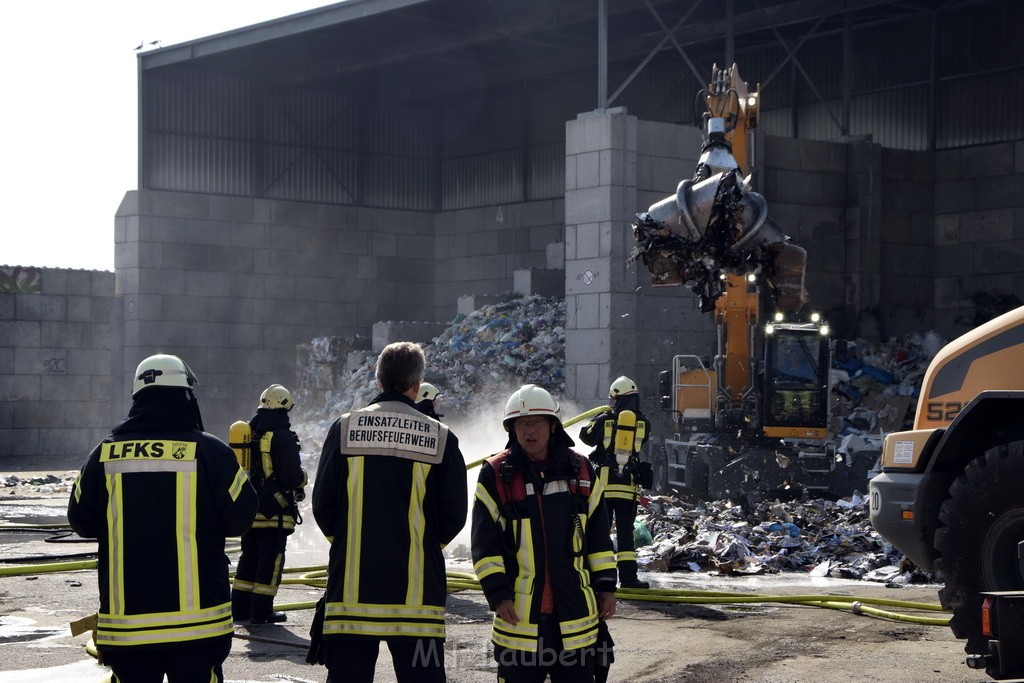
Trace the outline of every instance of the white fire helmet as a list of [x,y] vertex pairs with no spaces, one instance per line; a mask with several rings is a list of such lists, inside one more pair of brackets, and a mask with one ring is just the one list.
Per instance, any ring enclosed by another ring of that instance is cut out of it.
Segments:
[[422,382],[420,385],[420,389],[417,397],[417,401],[428,400],[433,400],[440,396],[441,394],[435,386],[427,382]]
[[526,384],[512,394],[507,402],[503,421],[503,425],[506,431],[510,431],[512,423],[516,418],[537,415],[554,417],[557,421],[559,417],[559,406],[548,391],[538,386],[531,384]]
[[156,354],[145,359],[139,364],[135,373],[132,394],[133,399],[141,391],[146,388],[159,386],[189,389],[196,383],[196,378],[188,366],[177,356],[166,354]]
[[609,389],[609,397],[614,399],[619,397],[639,393],[635,382],[626,376],[620,376],[612,383]]
[[274,409],[284,408],[290,411],[294,405],[294,400],[290,391],[282,385],[278,384],[272,384],[264,390],[260,397],[260,407]]

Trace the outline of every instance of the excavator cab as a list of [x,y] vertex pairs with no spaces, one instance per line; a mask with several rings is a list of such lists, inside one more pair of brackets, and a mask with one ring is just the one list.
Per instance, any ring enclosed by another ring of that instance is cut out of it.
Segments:
[[828,429],[831,353],[828,326],[818,320],[807,323],[792,323],[774,322],[765,326],[764,374],[761,422],[765,436],[774,437],[826,438]]

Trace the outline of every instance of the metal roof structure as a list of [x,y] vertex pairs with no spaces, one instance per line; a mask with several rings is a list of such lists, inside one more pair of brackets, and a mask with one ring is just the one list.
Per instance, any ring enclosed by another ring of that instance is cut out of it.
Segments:
[[518,88],[523,83],[598,83],[604,62],[608,73],[608,96],[594,106],[615,106],[622,91],[642,68],[670,65],[706,79],[706,70],[695,65],[713,59],[730,62],[737,52],[780,46],[783,59],[771,66],[774,74],[788,62],[806,75],[811,88],[821,90],[796,52],[810,37],[840,37],[846,31],[889,24],[985,4],[982,0],[899,0],[687,0],[348,0],[330,6],[140,54],[141,72],[179,64],[258,80],[273,87],[299,87],[351,94],[373,93],[382,103],[448,97],[477,88]]
[[1024,118],[976,115],[981,100],[989,112],[1016,111],[1024,81],[1024,47],[1014,32],[1024,21],[1024,3],[1008,0],[349,0],[287,17],[139,54],[139,188],[426,210],[448,209],[561,195],[564,123],[582,112],[622,106],[639,119],[676,124],[699,123],[694,95],[706,86],[712,65],[739,64],[741,76],[760,91],[764,134],[818,140],[871,140],[889,148],[916,150],[944,149],[1024,138]]

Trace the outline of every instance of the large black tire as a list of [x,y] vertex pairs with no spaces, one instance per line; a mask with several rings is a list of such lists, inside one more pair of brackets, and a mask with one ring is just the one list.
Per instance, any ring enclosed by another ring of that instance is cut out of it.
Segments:
[[950,487],[950,497],[942,505],[939,516],[942,526],[935,533],[935,546],[938,556],[935,565],[938,578],[945,583],[939,594],[942,605],[954,612],[950,625],[955,636],[968,639],[964,650],[972,655],[988,653],[987,637],[982,634],[980,616],[982,599],[979,594],[984,591],[1024,590],[1024,579],[1018,559],[1018,543],[1024,539],[1024,494],[1021,487],[1024,480],[1024,442],[1016,441],[995,447],[970,463]]
[[666,449],[665,445],[661,445],[656,447],[650,447],[649,453],[653,456],[651,463],[653,468],[654,478],[653,490],[660,494],[664,494],[668,493],[668,465]]

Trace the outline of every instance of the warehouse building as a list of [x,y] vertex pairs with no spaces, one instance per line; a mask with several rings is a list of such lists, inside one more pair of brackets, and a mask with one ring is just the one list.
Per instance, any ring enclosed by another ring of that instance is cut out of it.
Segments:
[[[809,253],[808,291],[840,336],[890,336],[934,328],[948,338],[967,330],[987,308],[1013,304],[1024,289],[1024,118],[1015,113],[1024,93],[1024,53],[1015,32],[1024,22],[1024,6],[1011,0],[924,2],[795,0],[350,0],[322,8],[139,55],[139,187],[128,190],[116,214],[116,267],[111,288],[108,274],[42,271],[35,291],[0,293],[0,313],[18,333],[7,348],[0,430],[0,454],[83,453],[127,407],[130,375],[140,359],[158,350],[179,353],[197,370],[210,431],[252,413],[253,399],[268,382],[295,376],[295,348],[315,337],[369,335],[381,320],[442,324],[461,309],[512,290],[564,295],[567,302],[566,394],[582,403],[603,399],[609,380],[625,371],[650,390],[675,353],[708,353],[715,328],[685,288],[653,288],[644,267],[630,264],[633,218],[691,176],[701,147],[699,93],[716,65],[732,64],[762,97],[753,180],[782,229]],[[74,421],[91,405],[88,429]],[[67,415],[60,431],[51,422],[56,413]]]

